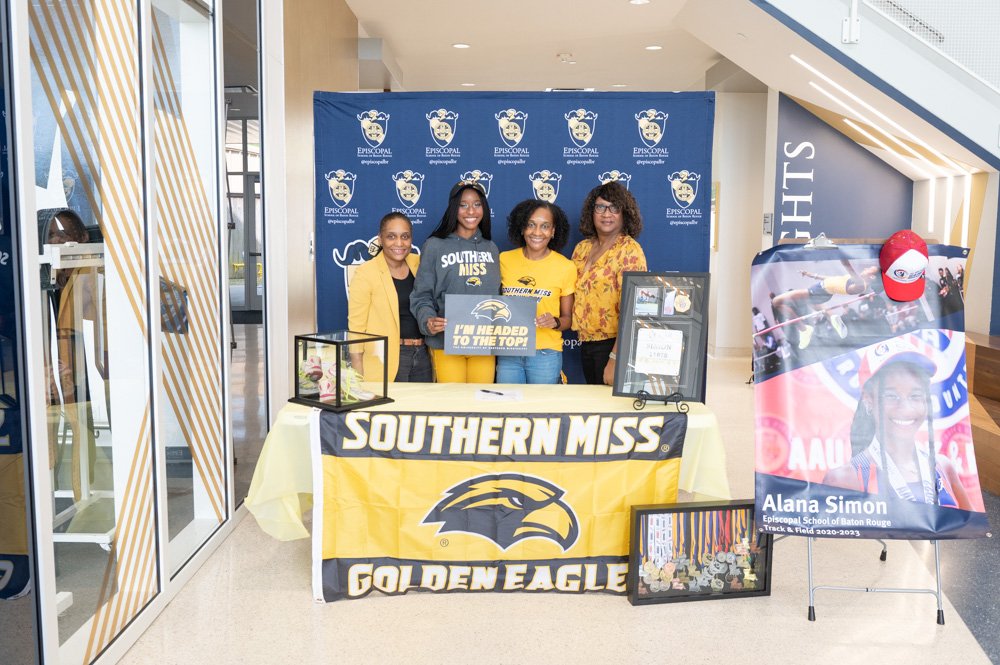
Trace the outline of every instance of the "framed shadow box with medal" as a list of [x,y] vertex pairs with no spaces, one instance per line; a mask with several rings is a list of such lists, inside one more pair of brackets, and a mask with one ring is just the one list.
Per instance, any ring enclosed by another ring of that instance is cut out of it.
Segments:
[[709,273],[653,273],[625,272],[623,281],[618,334],[619,338],[613,388],[614,396],[636,397],[638,405],[650,401],[691,401],[704,402],[707,349]]

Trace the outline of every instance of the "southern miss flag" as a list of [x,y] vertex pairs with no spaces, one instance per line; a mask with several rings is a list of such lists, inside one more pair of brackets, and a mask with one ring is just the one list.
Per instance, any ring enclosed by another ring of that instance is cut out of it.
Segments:
[[320,412],[313,430],[315,462],[314,593],[321,601],[361,597],[376,589],[393,595],[411,590],[442,591],[588,591],[625,592],[630,505],[676,501],[687,415],[674,413],[606,414],[399,413],[355,411],[340,413]]

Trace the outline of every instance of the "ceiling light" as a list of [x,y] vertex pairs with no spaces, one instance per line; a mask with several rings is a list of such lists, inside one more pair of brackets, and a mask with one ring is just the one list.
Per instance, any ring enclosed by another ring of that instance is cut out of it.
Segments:
[[612,84],[611,87],[616,88],[621,88],[626,87],[627,84],[619,83],[615,83],[617,84]]
[[477,84],[476,83],[466,82],[465,83],[461,83],[461,86],[468,87],[473,87]]
[[465,43],[455,43],[451,45],[453,46],[451,47],[458,49],[465,49],[470,48],[470,45]]
[[629,3],[635,5],[640,5],[649,4],[649,0],[629,0]]
[[659,45],[650,45],[645,47],[645,50],[654,51],[662,50],[663,47]]
[[[872,106],[796,55],[790,54],[790,58],[798,64],[819,77],[852,100],[860,104],[889,125],[901,132],[910,139],[947,164],[962,174],[968,174],[968,171],[951,159],[938,151],[914,134]],[[907,151],[914,152],[907,146],[903,146]],[[874,123],[861,119],[871,125]],[[889,136],[895,140],[899,142],[895,137]]]

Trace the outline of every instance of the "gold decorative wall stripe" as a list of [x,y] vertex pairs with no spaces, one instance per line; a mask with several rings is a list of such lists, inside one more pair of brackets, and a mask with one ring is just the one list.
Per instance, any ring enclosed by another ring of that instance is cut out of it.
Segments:
[[[53,117],[64,151],[78,174],[77,191],[83,196],[104,237],[108,278],[120,282],[125,299],[117,305],[130,309],[137,332],[147,338],[146,288],[147,284],[142,178],[143,156],[140,128],[138,21],[136,2],[126,0],[71,0],[64,2],[30,2],[31,58],[35,75]],[[157,591],[157,573],[150,428],[150,405],[147,399],[132,446],[115,462],[129,465],[124,487],[116,486],[114,536],[82,662],[86,664],[96,658]],[[128,360],[112,351],[109,366],[125,367]],[[119,437],[128,429],[116,423],[115,430]]]
[[[126,292],[138,324],[145,335],[143,235],[141,231],[142,212],[139,197],[139,172],[136,154],[137,140],[133,141],[132,159],[126,158],[127,152],[120,148],[114,152],[118,159],[94,159],[94,150],[105,137],[118,141],[138,136],[138,102],[134,84],[131,96],[135,103],[130,109],[125,105],[130,96],[119,80],[112,94],[103,90],[100,100],[93,100],[92,88],[100,89],[98,73],[92,62],[92,51],[84,50],[90,66],[78,76],[73,76],[73,62],[59,46],[54,52],[50,44],[60,45],[64,41],[80,45],[87,44],[87,32],[64,34],[59,32],[47,5],[32,3],[32,10],[41,9],[41,17],[36,10],[29,13],[32,27],[31,58],[71,160],[81,177],[79,183],[104,236],[108,256],[127,286]],[[93,117],[107,114],[108,109],[101,106],[104,101],[110,101],[122,123],[131,118],[132,132],[114,132],[111,137],[93,126]],[[133,214],[121,216],[125,223],[108,223],[105,206],[130,210]],[[71,3],[59,3],[50,8],[55,15],[64,17]],[[137,45],[133,38],[132,59],[122,59],[136,70]],[[113,181],[126,183],[127,202],[113,185]],[[66,108],[65,118],[60,112],[60,101]],[[97,48],[99,57],[103,49]],[[110,195],[108,202],[102,199]]]
[[218,321],[221,304],[217,266],[218,231],[214,213],[194,153],[194,148],[176,91],[159,18],[154,11],[152,26],[153,37],[154,107],[154,178],[158,188],[153,202],[161,241],[159,245],[161,273],[165,278],[183,285],[189,291],[188,311],[189,329],[186,335],[163,334],[162,351],[164,374],[163,388],[176,416],[183,437],[189,446],[193,461],[205,485],[206,492],[220,522],[224,515],[224,492],[221,363],[221,332]]
[[[148,588],[151,579],[154,587],[147,595],[150,600],[155,593],[155,569],[141,578],[131,579],[127,576],[131,568],[130,562],[136,551],[135,542],[140,537],[144,541],[152,537],[152,503],[149,489],[151,482],[151,468],[148,452],[150,445],[149,418],[149,405],[147,401],[143,414],[137,439],[135,444],[126,486],[122,494],[123,501],[117,515],[117,527],[99,595],[96,609],[83,659],[84,664],[91,662],[110,642],[117,633],[112,627],[112,617],[118,617],[123,592],[135,588]],[[151,541],[149,547],[137,550],[146,557],[155,557],[156,549]],[[116,586],[111,587],[111,579],[117,580]]]
[[[187,336],[194,355],[194,365],[189,372],[182,371],[186,365],[180,359],[186,355],[178,349],[182,342],[174,335],[165,335],[166,341],[176,349],[171,353],[164,353],[165,385],[180,384],[184,376],[197,378],[190,385],[194,392],[197,420],[202,423],[198,437],[188,439],[192,444],[192,457],[210,457],[213,482],[221,499],[222,490],[221,429],[218,416],[221,408],[219,366],[221,359],[218,351],[219,331],[210,329],[206,322],[216,320],[219,302],[205,285],[215,278],[204,266],[205,261],[195,261],[186,253],[187,243],[177,235],[184,232],[185,220],[192,217],[180,214],[171,202],[183,199],[184,194],[167,185],[167,190],[157,197],[157,208],[164,237],[161,246],[161,262],[164,266],[164,277],[189,287],[189,320],[192,326]],[[171,183],[170,173],[164,172],[158,156],[156,174],[159,183]],[[157,155],[167,154],[169,150],[157,133]],[[184,424],[183,412],[178,411],[179,420]],[[211,437],[204,431],[207,426],[211,428]],[[177,272],[168,272],[172,268]]]

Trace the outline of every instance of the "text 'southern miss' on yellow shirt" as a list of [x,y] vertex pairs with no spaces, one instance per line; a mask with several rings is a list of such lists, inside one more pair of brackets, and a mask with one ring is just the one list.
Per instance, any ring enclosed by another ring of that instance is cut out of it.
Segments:
[[577,281],[573,317],[573,328],[577,330],[580,341],[598,341],[617,337],[618,329],[622,273],[628,271],[647,271],[646,260],[642,248],[635,239],[627,235],[621,235],[587,272],[583,271],[595,240],[591,239],[582,240],[573,251],[572,259],[577,271]]

